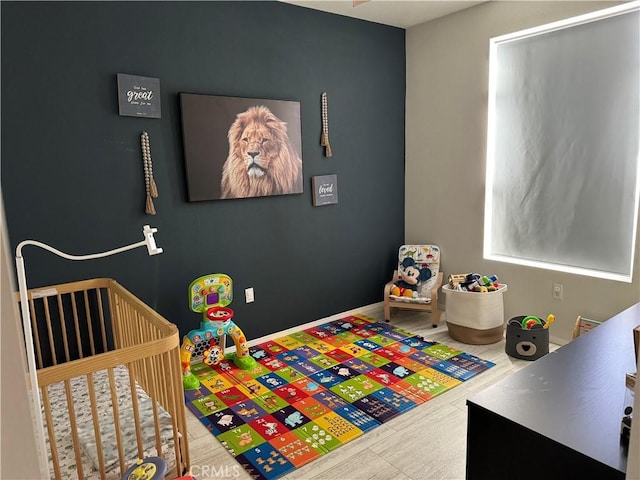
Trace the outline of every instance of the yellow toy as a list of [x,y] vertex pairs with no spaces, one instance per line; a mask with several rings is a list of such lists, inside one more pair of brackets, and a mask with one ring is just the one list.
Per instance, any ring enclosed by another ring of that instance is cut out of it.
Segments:
[[131,467],[122,475],[121,480],[162,480],[166,472],[166,463],[161,457],[150,457],[143,459],[138,459],[135,465]]

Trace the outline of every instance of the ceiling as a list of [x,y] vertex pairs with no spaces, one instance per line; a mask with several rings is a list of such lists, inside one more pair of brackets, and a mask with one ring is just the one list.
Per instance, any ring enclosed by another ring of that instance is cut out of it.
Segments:
[[281,0],[283,2],[314,9],[401,28],[406,28],[483,3],[483,1],[442,1],[420,0],[359,0],[355,2],[351,0]]

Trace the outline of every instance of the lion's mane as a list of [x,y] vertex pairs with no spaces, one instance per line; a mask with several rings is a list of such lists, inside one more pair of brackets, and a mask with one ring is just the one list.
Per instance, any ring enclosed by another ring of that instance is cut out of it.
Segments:
[[221,198],[241,198],[302,192],[302,160],[291,144],[287,134],[287,125],[279,119],[265,106],[253,106],[238,115],[228,131],[229,153],[222,170],[221,189]]

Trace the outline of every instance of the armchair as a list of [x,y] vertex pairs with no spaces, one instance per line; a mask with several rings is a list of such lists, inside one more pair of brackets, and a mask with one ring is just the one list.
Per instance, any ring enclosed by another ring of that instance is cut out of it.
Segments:
[[435,245],[403,245],[399,248],[398,257],[398,268],[394,271],[392,279],[384,286],[384,319],[388,322],[398,309],[411,310],[417,310],[430,312],[431,322],[434,328],[439,325],[440,313],[438,306],[438,291],[442,285],[443,279],[443,273],[439,271],[440,257],[440,248]]

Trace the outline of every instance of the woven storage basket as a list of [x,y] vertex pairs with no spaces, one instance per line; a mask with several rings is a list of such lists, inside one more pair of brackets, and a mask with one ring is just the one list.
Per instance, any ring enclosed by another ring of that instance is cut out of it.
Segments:
[[507,284],[499,284],[497,291],[481,293],[455,290],[448,285],[443,285],[442,290],[446,295],[446,320],[449,333],[452,338],[463,343],[472,344],[486,344],[495,343],[503,339],[504,329],[504,318],[503,293],[507,291]]

